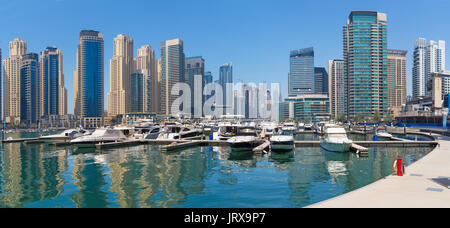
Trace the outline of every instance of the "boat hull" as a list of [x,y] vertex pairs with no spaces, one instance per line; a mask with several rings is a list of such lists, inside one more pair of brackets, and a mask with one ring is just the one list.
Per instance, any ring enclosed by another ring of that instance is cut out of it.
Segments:
[[337,152],[342,152],[340,153],[349,152],[350,150],[351,143],[336,143],[328,142],[323,140],[323,141],[320,142],[320,146],[326,150],[328,151]]
[[294,141],[278,142],[271,141],[271,149],[274,151],[289,151],[294,149]]
[[254,148],[260,145],[265,141],[261,140],[255,140],[257,141],[252,141],[236,142],[230,143],[230,146],[233,151],[250,151]]

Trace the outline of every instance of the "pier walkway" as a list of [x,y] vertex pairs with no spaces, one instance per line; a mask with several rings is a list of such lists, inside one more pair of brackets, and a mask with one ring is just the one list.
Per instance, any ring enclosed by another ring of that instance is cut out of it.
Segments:
[[409,166],[405,168],[406,172],[403,176],[390,175],[380,180],[361,188],[337,197],[308,206],[308,208],[405,208],[450,208],[450,137],[438,135],[433,135],[439,139],[439,145],[431,152],[424,157]]

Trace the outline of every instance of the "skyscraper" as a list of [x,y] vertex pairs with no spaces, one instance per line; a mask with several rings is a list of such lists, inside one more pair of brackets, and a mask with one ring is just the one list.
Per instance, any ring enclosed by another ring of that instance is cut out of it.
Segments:
[[289,90],[288,92],[289,96],[293,96],[310,93],[314,93],[315,88],[314,73],[314,53],[313,46],[309,48],[299,49],[290,52],[290,71],[288,79],[288,84]]
[[40,89],[39,65],[38,54],[34,53],[28,53],[22,56],[20,70],[20,118],[22,123],[29,127],[33,124],[37,124],[40,118],[40,107],[41,103],[40,98],[41,87]]
[[167,115],[172,114],[180,114],[171,112],[172,106],[175,107],[180,108],[181,102],[174,103],[176,99],[180,96],[179,94],[173,95],[172,90],[176,90],[178,89],[173,87],[179,82],[184,82],[184,65],[185,58],[183,50],[183,41],[179,39],[175,39],[171,40],[168,40],[161,43],[161,106],[161,112]]
[[445,41],[442,40],[436,41],[431,40],[427,42],[425,38],[420,38],[415,41],[413,56],[413,97],[416,98],[423,96],[431,96],[431,89],[432,73],[441,72],[445,70]]
[[[204,68],[205,64],[205,60],[200,56],[197,56],[195,57],[189,57],[185,59],[185,81],[189,86],[191,90],[191,110],[190,114],[193,116],[195,114],[194,110],[195,106],[196,105],[203,107],[203,94],[205,69]],[[196,93],[200,94],[201,104],[196,104],[194,102],[196,96],[195,95]],[[197,84],[195,81],[195,77],[199,77],[201,80],[201,82]],[[201,117],[202,115],[202,108],[196,113],[200,116],[195,116],[197,117]],[[198,88],[195,86],[199,86]]]
[[[3,114],[2,103],[3,99],[2,101],[2,91],[1,87],[3,86],[0,86],[0,111],[1,123],[3,123],[4,119],[3,115],[1,114]],[[0,82],[3,81],[2,72],[3,74],[2,61],[2,53],[0,48]]]
[[10,123],[14,123],[18,124],[20,121],[20,84],[21,86],[20,77],[20,71],[21,61],[22,55],[26,54],[27,50],[27,42],[17,38],[10,42],[9,43],[9,57],[4,59],[3,60],[3,88],[4,112],[5,122]]
[[329,84],[329,92],[330,106],[331,116],[334,118],[347,115],[347,107],[346,103],[347,95],[347,87],[346,78],[344,72],[344,60],[328,60]]
[[103,117],[104,101],[104,42],[104,38],[103,34],[97,31],[89,30],[82,30],[80,33],[80,42],[78,46],[77,57],[77,68],[75,71],[74,93],[75,105],[75,115],[82,118],[91,117],[95,117],[99,118]]
[[131,111],[131,80],[130,78],[132,73],[134,73],[133,64],[133,39],[123,34],[119,34],[114,40],[114,54],[110,61],[110,90],[108,94],[108,115],[112,116],[120,114],[124,114]]
[[357,115],[364,116],[372,116],[377,112],[384,117],[388,112],[387,61],[387,18],[386,14],[372,11],[353,11],[349,16],[347,23],[343,28],[343,47],[347,88],[348,114],[351,118]]
[[406,70],[406,57],[407,51],[401,50],[394,50],[388,49],[388,85],[389,103],[388,101],[389,108],[401,108],[402,104],[406,104],[406,77],[407,79]]
[[135,65],[135,72],[142,75],[143,86],[142,91],[142,100],[143,104],[142,109],[143,112],[159,112],[160,106],[161,106],[160,101],[161,92],[160,91],[160,83],[158,79],[157,61],[155,58],[155,52],[150,45],[143,45],[138,51],[138,56],[134,59]]
[[64,84],[63,63],[63,56],[61,51],[55,47],[47,47],[47,49],[41,52],[40,71],[40,86],[41,90],[40,99],[41,99],[40,106],[41,116],[56,115],[67,115],[67,91]]
[[221,85],[223,94],[222,97],[223,98],[222,105],[224,113],[225,114],[233,114],[232,110],[233,108],[233,88],[232,84],[233,82],[233,67],[231,62],[229,63],[223,64],[219,69],[219,84]]
[[328,94],[328,74],[324,67],[315,67],[314,70],[314,84],[315,86],[314,93],[319,94]]

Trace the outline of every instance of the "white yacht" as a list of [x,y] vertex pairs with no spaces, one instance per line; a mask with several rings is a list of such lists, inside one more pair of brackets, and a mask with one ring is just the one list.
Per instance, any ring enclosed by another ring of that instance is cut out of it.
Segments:
[[313,124],[307,123],[309,124],[305,124],[304,127],[305,130],[312,130]]
[[233,151],[250,151],[254,148],[264,143],[264,140],[256,136],[246,135],[248,136],[235,136],[227,140],[227,141],[230,145]]
[[68,129],[59,134],[50,135],[42,136],[38,137],[41,139],[48,140],[56,140],[69,139],[73,139],[89,133],[89,132],[86,131],[82,129]]
[[290,131],[294,132],[296,130],[295,123],[291,122],[287,122],[282,125],[282,130],[285,131]]
[[391,134],[386,131],[387,130],[383,128],[379,128],[375,131],[377,132],[375,133],[377,137],[384,138],[389,138],[389,139],[393,137],[392,134]]
[[237,151],[250,150],[250,151],[254,148],[264,143],[264,140],[259,137],[254,126],[242,126],[237,129],[236,135],[228,139],[227,141],[230,145],[233,151]]
[[135,139],[157,139],[158,136],[162,133],[163,133],[163,129],[161,126],[157,125],[152,125],[154,126],[141,127],[135,127],[135,129],[136,133],[133,135]]
[[175,125],[166,125],[165,128],[164,132],[160,133],[157,139],[181,139],[191,137],[198,136],[202,133],[199,130],[189,126]]
[[96,145],[94,144],[113,142],[122,142],[128,140],[128,138],[123,134],[121,130],[108,128],[99,128],[94,131],[91,135],[87,135],[79,137],[70,141],[71,143],[76,145],[80,147],[92,147]]
[[274,122],[262,122],[260,125],[261,133],[261,137],[265,138],[265,137],[269,138],[273,134],[275,129],[278,128],[278,124]]
[[270,139],[271,146],[271,150],[276,151],[289,151],[294,149],[294,138],[292,134],[291,135],[289,131],[287,131],[282,134],[276,134],[271,136]]
[[230,122],[220,122],[218,125],[218,130],[215,132],[213,132],[213,139],[216,140],[227,140],[237,135],[238,129],[238,128],[242,126],[239,124],[234,124]]
[[335,126],[333,127],[329,127],[325,129],[325,134],[323,138],[320,142],[320,146],[325,149],[329,151],[338,152],[346,152],[350,151],[350,147],[353,142],[352,140],[348,139],[345,129],[342,127]]

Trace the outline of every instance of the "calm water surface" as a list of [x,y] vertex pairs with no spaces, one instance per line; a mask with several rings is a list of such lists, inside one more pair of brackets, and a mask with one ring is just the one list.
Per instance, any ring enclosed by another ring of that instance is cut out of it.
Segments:
[[53,147],[42,144],[26,145],[18,143],[1,144],[0,151],[0,207],[245,207],[303,207],[356,189],[391,174],[393,162],[397,156],[402,156],[409,165],[428,153],[432,148],[371,148],[368,157],[358,157],[352,153],[338,153],[328,152],[318,147],[312,148],[297,148],[289,153],[256,155],[250,152],[232,153],[228,147],[198,147],[165,154],[159,152],[158,146],[144,145],[133,147],[104,150],[100,152],[90,149],[79,150],[74,147]]

